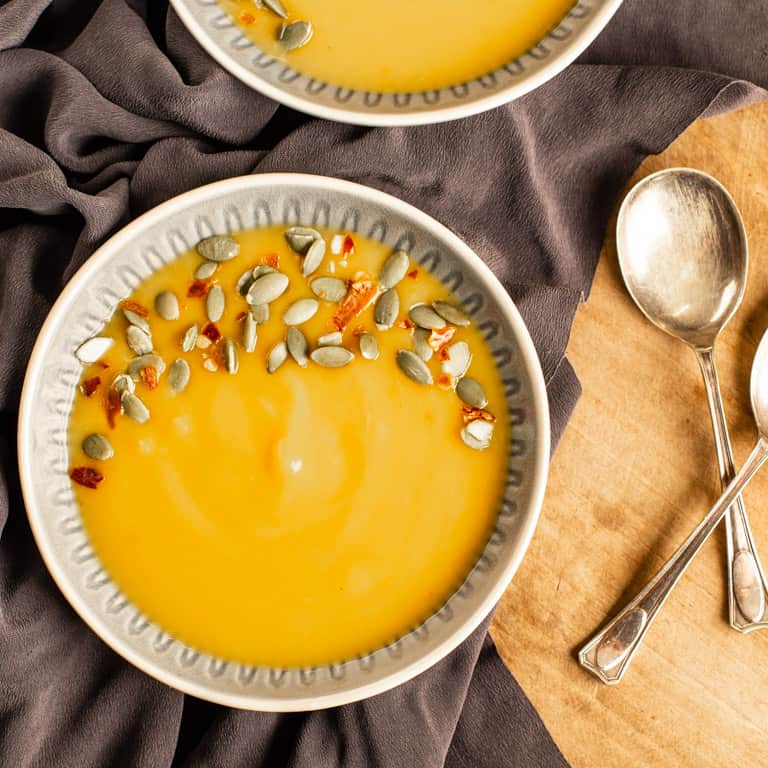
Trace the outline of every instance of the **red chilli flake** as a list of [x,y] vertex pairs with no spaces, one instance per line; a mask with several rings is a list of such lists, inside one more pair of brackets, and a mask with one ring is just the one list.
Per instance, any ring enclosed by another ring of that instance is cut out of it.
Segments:
[[97,375],[82,382],[81,389],[84,395],[90,398],[96,391],[99,387],[101,383],[101,378]]
[[363,279],[353,282],[347,295],[333,319],[333,323],[337,331],[343,332],[349,323],[359,315],[368,305],[376,294],[377,288],[372,280]]
[[442,361],[446,361],[451,357],[446,347],[441,347],[438,352],[438,359]]
[[436,382],[439,387],[443,389],[452,389],[452,377],[448,374],[441,374],[437,377]]
[[70,473],[70,477],[73,482],[90,489],[97,489],[104,478],[103,474],[94,468],[85,466],[73,468]]
[[120,396],[116,390],[110,388],[107,393],[105,406],[106,410],[107,420],[110,428],[114,430],[116,423],[116,418],[121,412],[122,408]]
[[187,295],[189,297],[201,297],[206,296],[210,289],[210,283],[207,281],[195,279],[188,288]]
[[202,330],[202,334],[208,338],[212,343],[218,342],[221,338],[221,333],[215,324],[210,322],[204,326]]
[[355,243],[353,239],[349,234],[344,237],[342,248],[342,255],[345,257],[355,254]]
[[241,22],[247,25],[252,25],[255,21],[255,15],[248,13],[241,13],[240,18]]
[[238,322],[242,322],[246,317],[248,313],[244,311],[241,311],[236,317],[236,321]]
[[412,279],[416,279],[420,271],[416,268],[415,268],[407,273],[407,277],[411,278]]
[[[447,326],[441,329],[435,329],[431,330],[428,342],[430,347],[436,352],[440,351],[451,341],[455,334],[456,330],[453,326]],[[444,360],[448,357],[441,357],[440,359]]]
[[133,300],[126,299],[119,303],[120,308],[122,309],[131,311],[140,316],[145,318],[149,316],[149,310],[139,303]]
[[465,424],[478,420],[483,420],[492,423],[496,421],[495,415],[485,409],[476,408],[472,408],[468,406],[462,406],[462,416]]
[[269,266],[275,269],[279,269],[280,261],[280,257],[278,253],[269,253],[265,258],[265,263]]
[[408,318],[404,318],[404,319],[398,322],[397,325],[398,327],[406,330],[410,330],[414,328],[415,324]]
[[151,390],[155,389],[158,385],[158,381],[159,377],[157,368],[150,365],[148,365],[141,369],[139,374],[141,379],[147,387]]

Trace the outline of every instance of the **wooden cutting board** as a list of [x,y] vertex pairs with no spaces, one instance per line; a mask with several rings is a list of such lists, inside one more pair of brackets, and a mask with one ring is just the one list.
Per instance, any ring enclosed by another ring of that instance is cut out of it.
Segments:
[[[615,252],[615,217],[609,226],[590,300],[579,309],[567,353],[583,385],[583,395],[553,460],[542,517],[527,556],[500,605],[491,631],[500,651],[574,768],[600,768],[604,766],[721,768],[726,765],[753,768],[768,765],[768,629],[742,636],[728,626],[725,593],[725,535],[722,526],[705,546],[666,604],[621,684],[608,688],[577,665],[575,650],[650,578],[708,509],[719,492],[713,441],[703,385],[693,353],[646,321],[624,290]],[[631,182],[663,168],[687,165],[711,173],[730,190],[744,217],[750,245],[749,278],[744,303],[717,343],[716,356],[737,467],[742,463],[756,439],[747,390],[753,352],[768,322],[768,103],[693,124],[664,154],[647,159]],[[763,563],[768,568],[768,470],[761,471],[743,496]]]

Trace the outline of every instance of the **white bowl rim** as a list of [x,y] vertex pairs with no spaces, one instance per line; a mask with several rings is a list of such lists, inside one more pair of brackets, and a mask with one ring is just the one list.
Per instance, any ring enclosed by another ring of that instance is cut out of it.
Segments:
[[[99,247],[74,274],[55,301],[39,332],[28,362],[21,395],[18,422],[17,445],[21,487],[30,527],[43,560],[58,588],[83,621],[112,649],[143,672],[175,689],[208,701],[231,707],[269,712],[289,712],[324,709],[359,701],[389,690],[412,679],[444,658],[467,638],[493,609],[510,583],[527,550],[539,519],[548,475],[550,452],[550,428],[548,398],[539,358],[524,322],[512,299],[490,269],[471,248],[445,226],[417,208],[387,193],[356,183],[332,177],[293,173],[265,173],[230,178],[195,188],[161,203],[130,222]],[[42,521],[42,511],[29,503],[32,498],[28,468],[33,462],[32,440],[28,438],[35,404],[30,395],[35,380],[41,375],[44,365],[42,354],[46,338],[65,316],[67,299],[92,277],[111,256],[112,252],[130,243],[135,233],[194,203],[203,201],[214,192],[296,184],[326,190],[334,188],[353,193],[363,202],[373,201],[400,212],[428,230],[437,231],[471,268],[485,275],[488,289],[515,331],[520,355],[530,378],[537,441],[532,476],[530,501],[515,551],[487,595],[452,634],[427,653],[384,678],[331,693],[287,699],[215,691],[164,669],[126,644],[81,597],[77,588],[71,584],[53,551],[53,545]]]
[[495,93],[457,105],[436,107],[416,112],[404,112],[379,110],[364,112],[329,106],[289,92],[269,82],[241,64],[223,48],[214,41],[187,6],[185,0],[169,0],[174,10],[188,30],[205,51],[226,70],[250,87],[275,101],[309,115],[346,124],[368,126],[407,126],[431,124],[465,118],[504,105],[530,92],[556,76],[575,60],[598,36],[622,4],[624,0],[605,0],[562,50],[532,74]]

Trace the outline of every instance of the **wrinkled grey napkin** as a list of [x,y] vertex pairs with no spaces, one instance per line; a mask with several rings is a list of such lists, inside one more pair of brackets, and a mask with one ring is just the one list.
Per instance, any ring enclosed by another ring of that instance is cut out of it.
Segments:
[[44,568],[26,521],[16,468],[15,429],[22,376],[37,330],[60,289],[98,244],[139,213],[188,188],[229,176],[270,171],[304,171],[350,178],[401,196],[455,229],[490,265],[518,303],[536,344],[549,387],[554,438],[560,435],[580,391],[564,353],[575,309],[587,295],[610,212],[623,185],[644,156],[661,150],[698,116],[734,107],[765,96],[757,86],[768,83],[768,12],[762,0],[725,3],[720,0],[628,0],[605,32],[576,65],[518,103],[461,122],[409,129],[362,129],[305,118],[247,89],[207,57],[163,2],[133,0],[0,0],[0,623],[0,766],[232,766],[466,768],[512,766],[547,768],[566,765],[531,706],[498,657],[484,625],[448,658],[411,682],[365,702],[325,712],[277,715],[228,710],[188,698],[138,672],[99,641],[64,602]]

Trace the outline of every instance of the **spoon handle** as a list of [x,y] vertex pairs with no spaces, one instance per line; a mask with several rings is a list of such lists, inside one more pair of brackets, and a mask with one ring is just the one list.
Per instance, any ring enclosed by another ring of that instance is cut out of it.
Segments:
[[[742,632],[768,627],[768,618],[766,614],[766,598],[768,588],[752,535],[742,497],[740,495],[726,513],[727,560],[729,620],[733,628]],[[707,394],[722,485],[723,490],[736,474],[712,348],[695,350],[702,373]]]
[[695,556],[742,490],[768,457],[768,443],[761,436],[744,464],[712,508],[655,576],[637,596],[581,648],[578,655],[580,664],[593,673],[606,684],[616,684],[621,680],[646,633],[670,593]]

